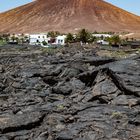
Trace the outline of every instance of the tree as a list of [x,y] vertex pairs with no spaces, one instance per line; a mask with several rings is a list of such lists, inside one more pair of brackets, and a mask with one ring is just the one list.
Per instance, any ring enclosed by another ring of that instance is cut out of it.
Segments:
[[16,40],[16,38],[14,34],[11,38],[12,42],[15,42]]
[[42,41],[42,43],[44,46],[48,44],[47,43],[44,39],[44,41]]
[[132,36],[131,41],[134,41],[134,38]]
[[25,40],[25,38],[23,37],[25,37],[23,33],[22,32],[20,39],[21,44],[23,44]]
[[24,41],[27,43],[29,43],[29,38],[26,34],[24,37]]
[[66,43],[73,43],[74,42],[74,38],[72,34],[70,33],[68,33],[65,40]]
[[10,35],[11,34],[4,34],[2,35],[4,40],[7,42],[9,41]]
[[103,34],[100,38],[101,38],[102,41],[104,38]]
[[90,43],[92,43],[96,41],[97,39],[97,37],[96,37],[91,34],[90,37],[91,38],[87,41]]
[[0,34],[0,40],[3,40],[3,38]]
[[58,36],[59,35],[61,34],[57,31],[51,31],[49,32],[48,33],[48,37],[54,38]]
[[82,31],[81,29],[77,35],[77,40],[83,42],[81,43],[85,43],[89,42],[91,36],[91,32],[90,34],[86,29],[82,29]]
[[126,40],[126,43],[129,39],[127,36],[125,40]]
[[119,36],[118,35],[114,35],[116,36],[113,36],[109,38],[108,39],[109,43],[112,45],[117,45],[121,44],[121,40]]
[[98,32],[96,30],[92,33],[94,34],[98,34]]

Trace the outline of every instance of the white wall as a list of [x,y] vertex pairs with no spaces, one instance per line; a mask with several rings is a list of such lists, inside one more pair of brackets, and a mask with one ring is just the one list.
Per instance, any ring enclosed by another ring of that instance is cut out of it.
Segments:
[[106,37],[111,37],[113,35],[107,34],[92,34],[93,36],[98,37],[103,37],[101,36]]
[[98,40],[97,43],[100,44],[105,45],[109,45],[109,42],[102,40]]

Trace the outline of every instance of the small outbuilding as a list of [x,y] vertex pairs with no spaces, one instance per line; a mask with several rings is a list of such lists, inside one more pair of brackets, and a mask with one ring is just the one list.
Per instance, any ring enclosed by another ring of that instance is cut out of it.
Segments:
[[65,45],[65,43],[66,35],[60,35],[56,37],[55,44],[61,45]]

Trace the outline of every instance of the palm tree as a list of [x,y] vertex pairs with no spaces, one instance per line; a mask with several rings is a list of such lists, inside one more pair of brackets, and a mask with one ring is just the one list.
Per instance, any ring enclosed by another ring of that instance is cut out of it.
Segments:
[[87,31],[89,30],[83,29],[82,30],[81,29],[77,35],[77,40],[83,42],[81,43],[85,43],[89,42],[91,35],[92,34]]
[[65,40],[66,43],[73,43],[74,42],[74,38],[72,34],[70,33],[68,33]]

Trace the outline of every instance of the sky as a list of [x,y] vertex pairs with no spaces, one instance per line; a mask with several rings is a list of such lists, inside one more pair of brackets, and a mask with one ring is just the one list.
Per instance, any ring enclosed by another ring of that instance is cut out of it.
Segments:
[[[104,0],[111,3],[121,8],[133,13],[139,15],[140,17],[140,0]],[[29,2],[34,1],[32,0],[0,0],[0,12],[3,12],[16,7],[19,6],[20,6]]]
[[140,16],[140,0],[104,0],[106,1],[113,4],[114,5],[119,7],[130,12]]
[[0,12],[3,12],[8,10],[22,5],[33,1],[34,0],[0,0]]

